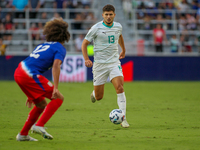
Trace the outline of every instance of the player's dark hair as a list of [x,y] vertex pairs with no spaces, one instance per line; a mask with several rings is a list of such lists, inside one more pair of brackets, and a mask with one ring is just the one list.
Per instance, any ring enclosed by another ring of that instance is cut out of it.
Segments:
[[62,43],[66,41],[68,42],[70,38],[70,33],[68,31],[68,23],[67,23],[61,18],[59,19],[54,19],[50,21],[49,21],[45,24],[43,33],[45,36],[47,42],[58,42]]
[[113,5],[108,4],[104,6],[102,10],[103,10],[103,12],[107,11],[111,11],[115,12],[115,9]]

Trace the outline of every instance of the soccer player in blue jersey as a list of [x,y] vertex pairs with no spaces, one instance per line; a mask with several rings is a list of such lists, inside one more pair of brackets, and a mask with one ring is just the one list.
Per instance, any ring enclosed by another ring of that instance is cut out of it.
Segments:
[[[27,96],[26,106],[31,107],[33,103],[35,105],[30,112],[26,121],[21,131],[16,137],[16,141],[39,141],[33,138],[28,135],[30,129],[35,133],[41,134],[44,138],[49,139],[53,139],[53,136],[46,132],[44,126],[47,122],[62,104],[64,99],[63,95],[59,92],[58,88],[60,71],[60,66],[64,59],[66,54],[66,50],[63,45],[65,41],[68,42],[70,38],[70,35],[68,31],[68,24],[61,19],[55,19],[46,23],[44,29],[43,33],[46,38],[46,42],[38,45],[28,57],[20,63],[15,71],[14,76],[15,80],[21,89]],[[48,80],[42,74],[52,67],[52,73],[53,77],[54,85]],[[47,105],[46,97],[51,100]],[[39,118],[40,114],[42,116]]]

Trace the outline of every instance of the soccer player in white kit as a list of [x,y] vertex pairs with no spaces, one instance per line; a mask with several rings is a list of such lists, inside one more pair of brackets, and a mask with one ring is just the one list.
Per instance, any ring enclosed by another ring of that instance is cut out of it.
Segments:
[[[124,81],[120,59],[123,59],[125,56],[125,47],[123,38],[122,33],[122,27],[120,23],[114,22],[115,14],[115,7],[109,4],[103,7],[103,12],[102,16],[104,19],[92,26],[82,43],[82,51],[85,62],[86,67],[93,67],[93,81],[94,89],[91,95],[91,100],[93,103],[97,100],[102,100],[104,93],[104,84],[107,82],[108,76],[116,91],[117,95],[117,102],[120,109],[126,114],[126,98],[123,86]],[[93,39],[94,45],[94,64],[89,58],[87,52],[87,46]],[[126,128],[130,126],[129,125],[125,117],[124,121],[122,122],[121,126]],[[118,43],[122,50],[120,54],[118,52]]]

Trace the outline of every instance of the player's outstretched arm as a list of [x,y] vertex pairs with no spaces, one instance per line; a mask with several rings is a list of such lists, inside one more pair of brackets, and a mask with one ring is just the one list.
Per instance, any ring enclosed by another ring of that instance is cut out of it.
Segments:
[[92,62],[89,58],[87,52],[87,46],[88,46],[90,42],[88,40],[84,39],[82,43],[82,52],[85,62],[85,66],[88,67],[92,67],[93,63]]
[[124,36],[120,35],[119,40],[118,42],[122,50],[122,52],[120,54],[119,59],[121,59],[125,58],[125,53],[126,51],[123,37]]
[[55,59],[53,64],[52,71],[53,78],[54,84],[54,89],[52,95],[52,99],[61,98],[62,96],[60,92],[58,90],[59,79],[60,73],[60,66],[62,63],[62,61],[58,59]]

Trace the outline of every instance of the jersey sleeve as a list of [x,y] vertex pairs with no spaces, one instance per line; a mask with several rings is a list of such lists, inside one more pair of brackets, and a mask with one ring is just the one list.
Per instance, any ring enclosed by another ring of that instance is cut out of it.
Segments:
[[96,37],[97,28],[96,28],[93,26],[88,32],[85,38],[87,40],[90,42]]
[[63,62],[64,59],[66,54],[66,49],[62,46],[57,46],[56,52],[54,58],[54,60],[57,59],[61,60]]
[[119,27],[120,35],[122,35],[122,26],[123,25],[119,24],[120,26]]

